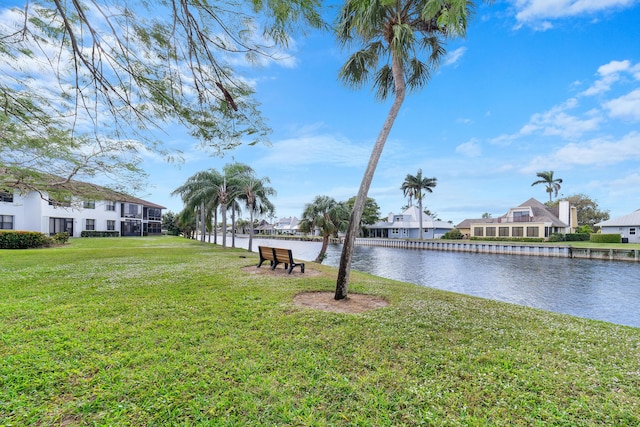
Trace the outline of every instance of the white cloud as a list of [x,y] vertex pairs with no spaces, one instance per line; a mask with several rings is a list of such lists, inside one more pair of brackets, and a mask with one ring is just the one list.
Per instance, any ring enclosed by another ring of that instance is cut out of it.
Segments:
[[456,152],[457,152],[467,157],[476,157],[480,156],[482,152],[481,147],[477,139],[475,137],[469,141],[465,143],[461,144],[456,147]]
[[633,161],[640,160],[640,132],[632,131],[618,140],[611,140],[606,138],[594,139],[590,141],[581,143],[570,143],[547,155],[535,157],[522,171],[528,173],[543,169],[556,169],[560,167],[568,167],[573,165],[580,166],[598,166],[598,167],[616,164],[631,160]]
[[[316,135],[314,136],[304,136],[281,140],[274,143],[268,154],[259,161],[260,164],[282,164],[289,163],[290,167],[295,167],[313,164],[328,164],[334,167],[360,167],[365,166],[370,156],[371,146],[358,146],[343,138],[330,135]],[[293,162],[286,161],[284,159],[293,159]]]
[[628,94],[612,100],[603,104],[604,108],[608,110],[611,117],[625,120],[640,121],[640,89],[636,89]]
[[583,119],[568,114],[567,111],[577,107],[578,103],[575,98],[571,98],[564,103],[553,107],[546,112],[534,114],[528,123],[523,126],[520,131],[520,135],[528,135],[534,133],[540,133],[546,136],[558,136],[568,139],[574,139],[580,137],[585,133],[597,129],[602,119],[597,115],[592,112],[590,117]]
[[462,57],[465,53],[467,49],[466,47],[461,47],[457,49],[448,53],[446,60],[444,64],[446,66],[454,65],[454,66],[458,64]]
[[606,92],[610,90],[611,86],[621,78],[620,73],[623,72],[632,71],[631,63],[629,60],[619,61],[614,60],[598,68],[598,74],[600,75],[600,79],[596,80],[589,88],[582,93],[582,95],[589,96]]
[[[513,0],[516,11],[516,18],[519,23],[525,23],[533,25],[542,29],[548,28],[550,24],[548,20],[587,15],[591,15],[595,13],[614,9],[618,9],[632,6],[637,0]],[[540,28],[540,22],[545,24]]]

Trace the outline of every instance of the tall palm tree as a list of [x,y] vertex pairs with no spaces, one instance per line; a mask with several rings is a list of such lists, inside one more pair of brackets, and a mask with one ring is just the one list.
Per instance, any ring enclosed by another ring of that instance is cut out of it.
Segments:
[[201,238],[204,243],[205,227],[206,223],[211,223],[212,214],[217,210],[219,200],[217,190],[219,184],[222,180],[220,173],[214,169],[198,172],[187,179],[185,183],[174,190],[171,195],[180,195],[186,210],[190,209],[194,211],[197,210],[200,212],[200,218],[202,229]]
[[422,175],[422,170],[419,168],[416,175],[407,174],[401,188],[403,191],[405,196],[409,195],[410,205],[411,207],[411,197],[415,198],[418,202],[419,212],[419,238],[423,240],[423,228],[422,224],[423,218],[423,203],[422,203],[424,195],[423,190],[431,194],[433,188],[437,186],[437,179],[424,177]]
[[321,249],[314,262],[322,263],[327,250],[330,236],[337,237],[338,231],[344,231],[348,224],[349,216],[349,212],[344,203],[337,202],[332,198],[328,196],[318,196],[310,203],[305,205],[301,220],[299,224],[300,230],[306,233],[311,232],[317,228],[323,237]]
[[[241,193],[240,189],[242,177],[246,174],[250,174],[254,173],[253,169],[250,166],[237,162],[225,164],[223,168],[225,180],[225,198],[226,202],[225,209],[225,215],[223,215],[223,220],[226,221],[226,214],[227,210],[231,209],[231,219],[232,247],[235,247],[235,241],[236,231],[235,222],[236,214],[241,213],[241,204],[237,201]],[[224,232],[223,233],[223,246],[226,245],[226,223],[223,223]]]
[[[395,95],[391,108],[375,143],[354,204],[342,251],[336,286],[335,299],[347,298],[349,275],[358,228],[373,176],[386,141],[404,100],[406,91],[420,88],[428,82],[431,74],[446,53],[443,44],[447,38],[465,35],[468,20],[474,0],[399,0],[391,1],[369,0],[346,0],[337,23],[337,37],[343,46],[357,45],[361,48],[351,55],[340,71],[340,78],[348,85],[359,88],[373,78],[378,99],[385,99],[391,94]],[[418,55],[424,53],[425,60],[419,59]]]
[[546,184],[546,192],[549,193],[549,201],[552,202],[552,194],[555,193],[556,198],[561,187],[560,184],[564,181],[560,178],[554,179],[554,171],[543,171],[536,174],[540,179],[532,183],[532,187],[539,184]]
[[252,240],[254,233],[254,214],[265,215],[274,212],[275,208],[271,201],[267,198],[276,194],[276,191],[271,187],[267,185],[271,182],[267,177],[257,178],[253,172],[248,171],[238,176],[238,195],[239,199],[244,200],[245,204],[250,216],[249,223],[250,231],[248,243],[248,251],[252,252]]

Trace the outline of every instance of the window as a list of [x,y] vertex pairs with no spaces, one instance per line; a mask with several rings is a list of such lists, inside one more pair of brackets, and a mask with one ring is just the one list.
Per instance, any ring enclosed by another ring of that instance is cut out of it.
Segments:
[[630,228],[629,230],[629,234],[631,235],[635,235],[636,233],[636,228]]
[[95,219],[86,219],[85,230],[91,231],[95,230]]
[[529,222],[529,212],[527,211],[514,211],[513,214],[513,221],[516,222]]
[[51,217],[49,220],[50,223],[49,232],[51,236],[55,235],[57,233],[64,232],[68,232],[70,236],[73,236],[73,218],[57,218]]
[[95,201],[84,201],[83,204],[83,208],[88,209],[95,209]]
[[115,211],[116,209],[116,203],[113,201],[106,201],[106,211]]
[[115,231],[115,220],[107,220],[107,231]]
[[538,237],[539,235],[539,228],[537,227],[527,227],[527,237]]
[[122,206],[122,217],[127,218],[142,218],[142,213],[139,205],[135,204],[127,203],[123,203]]
[[483,235],[483,228],[481,227],[474,227],[474,236],[477,237],[482,237]]
[[487,227],[486,230],[486,236],[491,237],[492,237],[496,236],[496,227]]
[[13,216],[9,215],[0,215],[0,229],[8,230],[12,230],[13,228]]
[[13,201],[13,193],[11,192],[0,191],[0,202],[5,202],[12,203]]
[[499,235],[501,237],[509,237],[509,227],[499,227],[499,231],[498,229]]
[[512,237],[523,237],[524,228],[522,227],[513,227],[512,230]]
[[147,231],[149,235],[157,234],[161,234],[162,232],[161,227],[161,223],[157,222],[151,222],[147,224]]
[[62,200],[48,199],[48,204],[55,207],[70,207],[71,205],[71,201],[69,200]]
[[157,208],[147,208],[147,218],[148,220],[161,221],[161,209]]

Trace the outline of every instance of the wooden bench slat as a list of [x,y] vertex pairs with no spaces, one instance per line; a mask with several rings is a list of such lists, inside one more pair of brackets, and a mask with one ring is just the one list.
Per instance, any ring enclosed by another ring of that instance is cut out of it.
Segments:
[[269,260],[272,271],[276,268],[278,264],[284,264],[285,269],[288,269],[289,275],[297,265],[300,267],[303,274],[304,272],[305,264],[297,262],[293,259],[292,251],[290,249],[278,248],[263,246],[259,246],[260,261],[257,267],[259,268],[263,262]]

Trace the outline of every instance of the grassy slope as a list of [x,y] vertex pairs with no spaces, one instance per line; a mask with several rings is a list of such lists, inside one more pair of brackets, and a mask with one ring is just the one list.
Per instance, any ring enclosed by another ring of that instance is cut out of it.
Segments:
[[295,307],[291,301],[295,293],[306,290],[334,290],[335,274],[332,268],[307,264],[328,273],[324,276],[276,278],[242,272],[241,267],[257,264],[257,256],[241,250],[226,250],[178,238],[75,239],[62,248],[0,252],[0,425],[311,425],[490,425],[501,426],[564,425],[638,425],[640,421],[640,329],[586,320],[415,286],[352,272],[351,290],[384,296],[392,306],[363,314],[336,314]]

